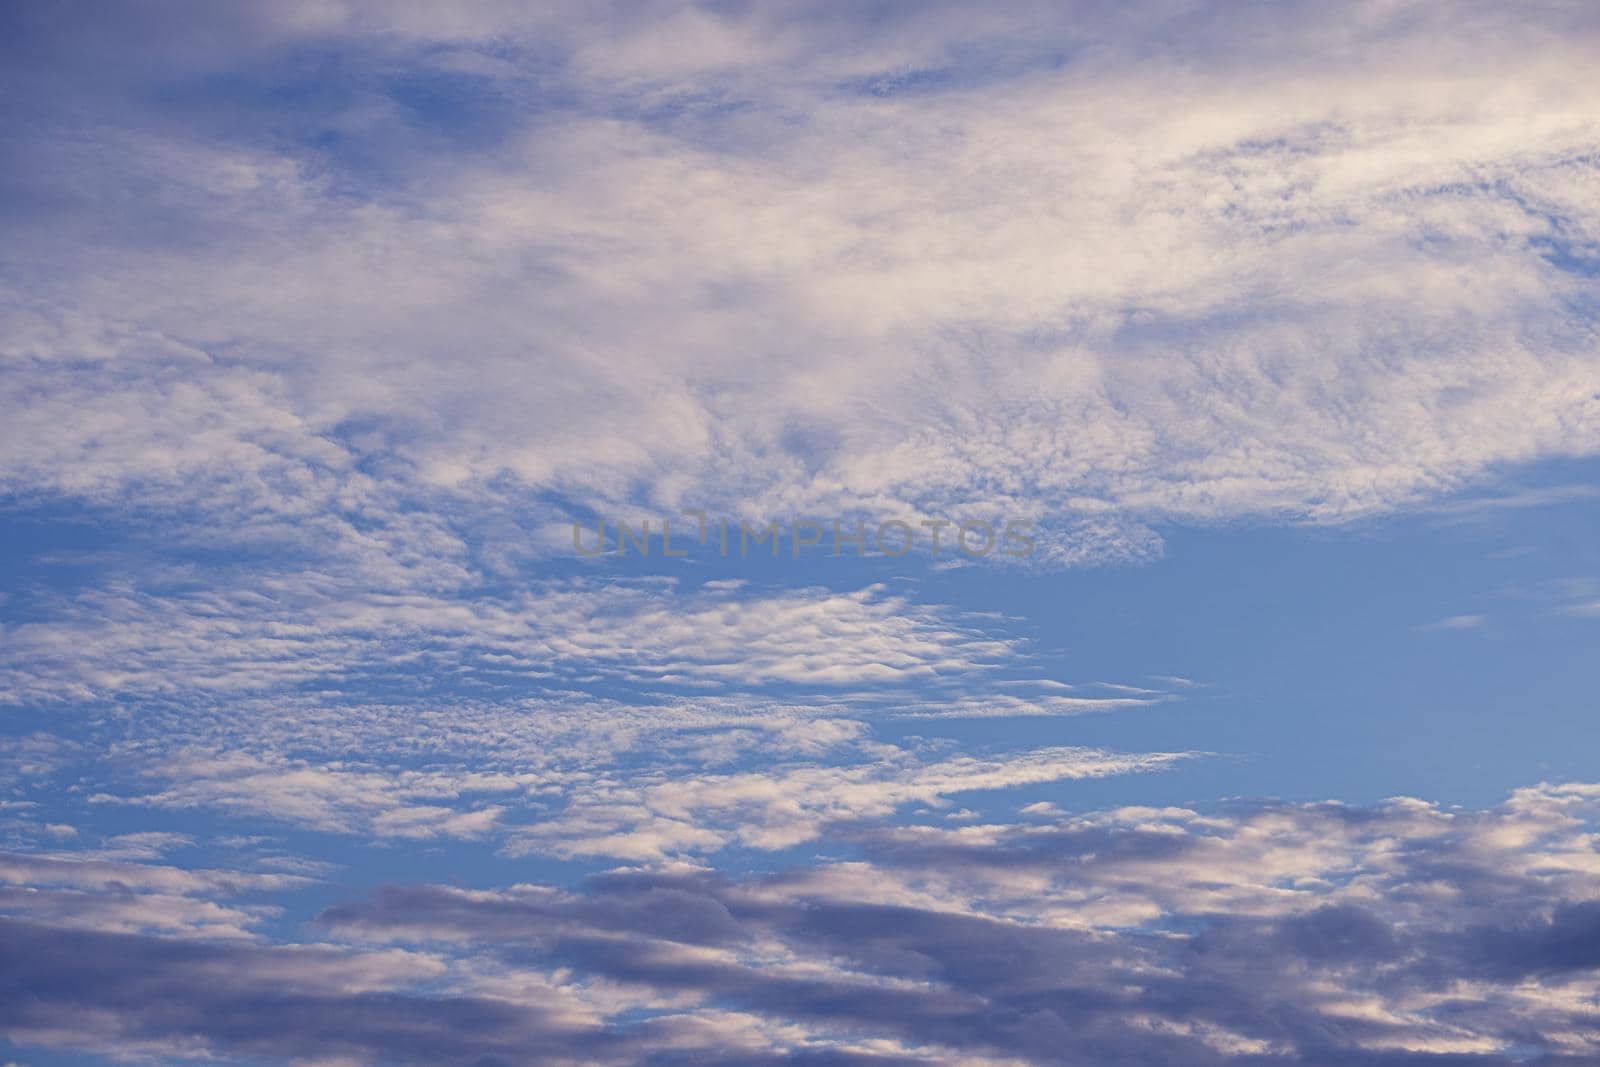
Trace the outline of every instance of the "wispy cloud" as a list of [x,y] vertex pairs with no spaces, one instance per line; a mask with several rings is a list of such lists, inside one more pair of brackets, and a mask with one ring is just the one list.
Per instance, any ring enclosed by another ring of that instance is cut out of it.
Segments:
[[814,587],[765,591],[723,586],[681,590],[676,581],[536,581],[504,594],[385,592],[320,575],[267,577],[251,570],[230,575],[248,588],[226,585],[229,573],[218,570],[209,589],[146,590],[124,584],[38,604],[33,621],[10,627],[0,662],[0,698],[11,702],[267,692],[301,684],[385,675],[429,675],[468,667],[484,685],[572,685],[582,677],[605,676],[658,687],[749,688],[779,683],[822,688],[899,684],[976,675],[1020,656],[1019,642],[937,606],[920,605],[879,585],[843,592]]
[[1487,620],[1485,616],[1473,614],[1465,614],[1446,617],[1424,625],[1418,628],[1424,631],[1453,631],[1477,629],[1483,626]]

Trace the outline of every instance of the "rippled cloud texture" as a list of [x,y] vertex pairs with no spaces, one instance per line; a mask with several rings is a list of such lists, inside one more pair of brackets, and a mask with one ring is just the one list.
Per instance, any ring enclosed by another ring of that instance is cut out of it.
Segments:
[[[1585,463],[1600,456],[1600,13],[1591,3],[709,4],[291,3],[10,6],[0,26],[0,514],[8,556],[0,581],[0,1031],[17,1063],[578,1064],[1590,1064],[1600,1061],[1600,788],[1552,772],[1467,804],[1426,795],[1435,778],[1375,769],[1341,802],[1301,794],[1308,767],[1383,762],[1355,745],[1297,754],[1268,789],[1229,785],[1228,767],[1274,763],[1245,728],[1205,733],[1246,698],[1211,684],[1207,629],[1252,611],[1246,645],[1318,612],[1233,600],[1265,555],[1252,549],[1152,608],[1145,589],[1182,540],[1292,530],[1330,560],[1387,523],[1422,522],[1434,547],[1385,557],[1391,585],[1486,529],[1485,568],[1587,540],[1523,514],[1590,515]],[[1570,549],[1536,577],[1485,580],[1405,614],[1385,600],[1358,621],[1409,656],[1411,674],[1384,674],[1319,630],[1318,676],[1359,677],[1416,702],[1448,680],[1437,647],[1511,648],[1514,615],[1589,635],[1600,581]],[[687,538],[697,512],[752,522],[1025,521],[1037,544],[1027,557],[848,559],[829,552],[582,557],[572,525],[671,518]],[[1414,762],[1459,760],[1456,784],[1488,772],[1420,729],[1398,726]],[[1146,657],[1094,658],[1066,610]],[[1596,754],[1575,710],[1549,750]],[[1143,637],[1169,617],[1195,620],[1184,643]],[[1298,674],[1284,688],[1309,700],[1323,680]]]

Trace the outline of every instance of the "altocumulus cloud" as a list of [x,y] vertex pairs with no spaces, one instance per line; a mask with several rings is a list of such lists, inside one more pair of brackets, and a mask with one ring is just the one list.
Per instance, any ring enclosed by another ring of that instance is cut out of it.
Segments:
[[[1596,250],[1594,12],[1583,5],[1546,5],[1537,19],[1490,4],[1147,8],[1138,13],[1014,3],[982,11],[945,3],[891,9],[872,35],[826,5],[783,4],[730,13],[657,4],[612,17],[495,5],[435,16],[381,5],[188,6],[110,13],[91,36],[67,8],[12,11],[7,86],[34,116],[7,129],[31,167],[12,176],[11,257],[29,268],[6,279],[4,483],[9,489],[204,511],[231,537],[292,538],[389,582],[450,584],[483,563],[461,531],[510,484],[610,514],[684,504],[755,515],[990,508],[1053,519],[1049,556],[1063,562],[1158,552],[1148,521],[1258,515],[1337,522],[1434,497],[1503,462],[1596,451],[1591,268]],[[118,209],[123,188],[153,190],[136,214]]]
[[[92,548],[52,547],[0,595],[0,700],[19,721],[0,754],[0,1033],[62,1055],[319,1063],[1431,1065],[1594,1064],[1600,977],[1596,786],[1542,784],[1483,811],[1398,799],[1366,807],[1302,804],[953,811],[954,798],[1166,770],[1203,752],[1117,751],[1064,736],[1083,712],[1150,710],[1204,690],[1184,678],[1098,686],[1044,677],[1013,619],[966,613],[906,584],[824,575],[696,582],[571,558],[571,520],[669,515],[934,519],[1005,515],[1034,522],[1037,569],[1157,557],[1166,527],[1248,520],[1333,525],[1420,509],[1457,523],[1541,502],[1551,491],[1454,500],[1508,464],[1600,454],[1600,361],[1596,361],[1600,14],[1590,3],[1090,4],[466,6],[293,1],[275,5],[8,6],[0,17],[0,132],[10,166],[0,187],[0,508],[105,534]],[[973,723],[1039,731],[981,747],[905,732],[931,722],[972,737]],[[1578,581],[1549,594],[1555,613],[1595,614],[1595,589]],[[102,836],[92,823],[148,817],[185,831]]]

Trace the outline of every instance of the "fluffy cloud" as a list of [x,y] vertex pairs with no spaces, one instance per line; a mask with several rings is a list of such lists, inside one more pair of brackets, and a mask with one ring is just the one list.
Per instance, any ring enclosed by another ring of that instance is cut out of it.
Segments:
[[1179,808],[1130,808],[953,829],[883,828],[856,837],[861,856],[737,878],[686,865],[613,870],[571,888],[525,885],[491,891],[428,885],[390,886],[324,910],[315,926],[336,944],[277,946],[113,933],[5,919],[4,983],[29,995],[4,998],[7,1031],[45,1045],[197,1054],[347,1057],[355,1062],[732,1062],[925,1063],[1444,1064],[1581,1063],[1593,1061],[1598,980],[1595,825],[1600,786],[1548,785],[1520,791],[1492,810],[1449,809],[1403,798],[1372,807],[1263,804],[1210,815]]
[[1126,809],[1032,825],[888,829],[863,837],[866,859],[734,882],[699,870],[619,873],[594,879],[580,895],[528,889],[480,896],[433,888],[396,889],[324,914],[334,930],[406,941],[463,942],[546,958],[652,988],[690,991],[707,1002],[948,1049],[934,1060],[973,1055],[1012,1056],[1026,1062],[1258,1062],[1330,1063],[1511,1062],[1542,1053],[1551,1064],[1592,1058],[1596,992],[1594,786],[1550,786],[1522,791],[1492,812],[1459,811],[1401,799],[1367,810],[1328,805],[1256,807],[1209,818],[1181,809]]
[[[898,46],[868,44],[820,9],[761,14],[669,9],[591,24],[506,9],[438,21],[349,6],[326,18],[211,14],[154,48],[175,63],[101,62],[37,15],[20,18],[37,56],[10,76],[75,136],[35,142],[38,214],[7,218],[33,268],[8,299],[6,486],[208,514],[211,535],[281,534],[297,518],[327,551],[399,573],[409,545],[422,581],[448,577],[452,520],[561,501],[606,509],[700,505],[746,515],[1011,509],[1050,521],[1052,557],[1067,562],[1156,551],[1148,521],[1264,516],[1339,522],[1445,494],[1501,464],[1599,449],[1590,277],[1595,255],[1593,21],[1576,8],[1524,14],[1426,4],[1363,6],[1348,19],[1302,5],[1269,12],[1190,11],[1178,21],[1011,5],[985,16],[939,5],[888,15]],[[346,68],[307,112],[285,114],[267,88],[304,78],[291,59],[318,44],[346,49]],[[137,223],[96,206],[122,185],[154,191]],[[215,123],[284,122],[278,140],[208,136]],[[114,104],[132,84],[167,104]]]

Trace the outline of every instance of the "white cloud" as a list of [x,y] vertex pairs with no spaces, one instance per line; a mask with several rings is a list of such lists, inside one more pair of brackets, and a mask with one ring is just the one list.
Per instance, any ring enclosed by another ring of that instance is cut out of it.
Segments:
[[123,860],[99,849],[68,852],[0,853],[0,914],[60,925],[115,932],[153,932],[190,937],[239,939],[260,937],[257,927],[280,911],[273,905],[225,903],[221,899],[249,893],[290,890],[310,882],[304,877],[272,873],[198,869]]
[[[365,98],[347,120],[400,170],[356,199],[303,149],[216,141],[124,112],[42,150],[39,173],[72,172],[81,184],[149,182],[188,238],[179,255],[118,222],[92,264],[73,254],[80,231],[27,230],[32,281],[9,299],[6,485],[211,514],[214,536],[297,536],[399,581],[451,581],[469,561],[446,523],[396,505],[407,497],[461,517],[552,493],[600,508],[710,506],[736,513],[1018,511],[1049,521],[1045,551],[1062,563],[1159,551],[1148,522],[1264,517],[1333,522],[1420,504],[1513,463],[1600,450],[1594,407],[1600,384],[1585,276],[1560,259],[1595,247],[1591,25],[1572,14],[1522,15],[1427,5],[1337,25],[1305,8],[1274,23],[1271,55],[1245,54],[1222,27],[1261,30],[1244,14],[1213,13],[1182,38],[1149,21],[930,10],[901,16],[902,46],[867,46],[815,12],[792,24],[706,13],[521,31],[496,15],[439,26],[459,59],[496,40],[474,90],[510,109],[491,150],[420,159],[393,101]],[[353,9],[332,23],[278,25],[262,42],[333,32],[361,63],[424,63],[430,24]],[[583,113],[523,106],[533,77],[517,47],[544,32],[566,62],[536,75],[597,103]],[[360,34],[376,20],[405,30],[364,52]],[[1048,56],[1052,44],[1075,58],[1052,70],[1014,60]],[[930,91],[894,91],[899,75],[934,74]],[[1354,67],[1328,35],[1363,49]]]
[[145,590],[122,584],[38,604],[34,620],[7,627],[5,652],[0,655],[0,698],[13,702],[270,691],[319,679],[332,683],[371,673],[435,672],[468,667],[485,681],[574,684],[574,678],[601,675],[657,687],[750,688],[780,683],[833,689],[894,685],[976,676],[1019,656],[1019,643],[938,606],[920,605],[877,584],[845,593],[816,588],[756,591],[724,586],[682,590],[676,581],[532,581],[501,596],[385,592],[316,574],[274,577],[218,569],[208,589]]
[[831,826],[884,818],[916,802],[945,806],[949,797],[975,791],[1005,789],[1024,785],[1164,769],[1184,756],[1175,753],[1119,754],[1083,748],[1046,748],[989,759],[960,756],[935,762],[920,762],[907,753],[879,750],[879,759],[868,764],[782,767],[768,771],[717,775],[631,775],[621,781],[595,778],[555,817],[522,830],[512,841],[512,849],[642,860],[715,851],[733,842],[758,849],[777,850],[813,841]]

